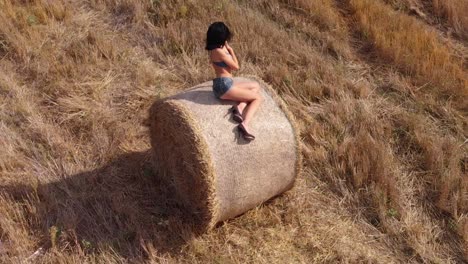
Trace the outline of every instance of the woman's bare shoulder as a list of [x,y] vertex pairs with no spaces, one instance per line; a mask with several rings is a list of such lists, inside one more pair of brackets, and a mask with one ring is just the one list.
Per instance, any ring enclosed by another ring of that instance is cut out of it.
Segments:
[[225,53],[224,54],[223,48],[217,48],[212,50],[211,50],[210,54],[212,58],[221,58],[223,57]]
[[224,49],[222,48],[216,48],[212,50],[211,51],[212,54],[217,54],[222,55],[224,51]]

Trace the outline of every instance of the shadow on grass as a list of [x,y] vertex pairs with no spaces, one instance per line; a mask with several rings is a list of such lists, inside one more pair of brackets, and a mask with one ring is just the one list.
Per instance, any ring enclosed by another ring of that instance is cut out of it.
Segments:
[[141,258],[148,254],[148,248],[153,248],[160,253],[176,254],[187,241],[196,235],[194,221],[189,212],[179,205],[172,189],[153,170],[150,151],[125,154],[118,157],[101,168],[91,171],[65,177],[59,181],[33,187],[29,185],[18,185],[0,186],[0,193],[13,202],[32,205],[23,208],[29,222],[28,225],[34,233],[39,234],[42,245],[46,248],[54,246],[61,250],[70,250],[85,253],[104,251],[110,248],[122,257],[135,258]]

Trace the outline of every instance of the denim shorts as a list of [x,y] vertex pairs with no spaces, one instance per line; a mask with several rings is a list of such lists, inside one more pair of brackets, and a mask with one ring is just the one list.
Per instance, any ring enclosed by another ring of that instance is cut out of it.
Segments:
[[213,79],[213,89],[214,95],[218,98],[219,98],[229,90],[233,85],[233,79],[229,77],[220,77]]

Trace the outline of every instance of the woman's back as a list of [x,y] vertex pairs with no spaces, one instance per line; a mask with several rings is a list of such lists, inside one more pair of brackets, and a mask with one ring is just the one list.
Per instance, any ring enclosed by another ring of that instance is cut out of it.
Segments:
[[229,66],[222,58],[225,57],[222,55],[226,55],[229,56],[232,60],[232,55],[228,52],[224,45],[222,48],[217,48],[210,51],[210,61],[215,71],[216,76],[219,77],[230,77],[232,76],[231,71],[232,73],[232,70]]

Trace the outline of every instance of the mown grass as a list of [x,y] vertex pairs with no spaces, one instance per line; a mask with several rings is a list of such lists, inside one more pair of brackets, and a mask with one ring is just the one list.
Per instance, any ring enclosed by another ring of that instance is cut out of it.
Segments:
[[[451,55],[450,48],[441,43],[428,27],[376,1],[352,0],[348,2],[318,1],[187,1],[88,0],[79,3],[59,0],[22,2],[6,0],[0,3],[0,67],[0,209],[0,262],[18,263],[27,259],[44,263],[105,262],[193,263],[217,262],[228,263],[417,262],[460,263],[466,260],[468,243],[467,172],[466,115],[462,110],[462,76],[465,71]],[[195,234],[191,228],[191,220],[153,170],[145,120],[150,106],[155,100],[212,78],[212,73],[203,44],[206,26],[217,20],[225,21],[236,33],[232,43],[241,61],[241,74],[256,74],[274,86],[297,117],[301,131],[305,169],[293,190],[205,234]],[[359,46],[372,44],[374,56],[369,59]],[[355,39],[354,31],[360,31],[365,38]],[[432,83],[426,89],[426,79]]]

